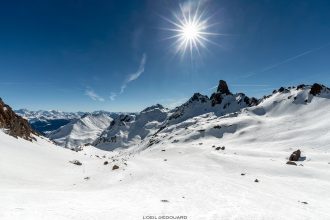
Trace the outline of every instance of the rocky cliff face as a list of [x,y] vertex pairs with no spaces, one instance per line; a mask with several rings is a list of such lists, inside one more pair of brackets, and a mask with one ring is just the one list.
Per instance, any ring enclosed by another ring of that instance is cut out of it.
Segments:
[[[227,81],[221,80],[220,79],[218,87],[216,92],[212,94],[210,98],[212,105],[213,106],[221,104],[225,97],[231,96],[235,96],[230,91],[226,82]],[[243,97],[243,101],[245,102],[248,107],[258,105],[258,101],[257,99],[253,97],[251,98],[247,97],[244,93],[239,93],[235,95],[239,95]]]
[[6,105],[2,100],[0,97],[0,128],[10,135],[15,137],[19,137],[30,141],[35,140],[35,139],[32,134],[37,135],[37,131],[36,133],[31,127],[27,120],[26,120],[19,116],[12,110],[10,106]]

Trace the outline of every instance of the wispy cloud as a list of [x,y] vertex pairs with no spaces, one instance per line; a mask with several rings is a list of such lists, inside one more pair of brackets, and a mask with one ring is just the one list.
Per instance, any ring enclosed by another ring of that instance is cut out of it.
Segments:
[[111,95],[109,97],[111,101],[114,101],[117,95],[116,93],[112,92],[111,91]]
[[[145,53],[142,56],[139,67],[138,67],[137,71],[131,74],[129,74],[123,84],[121,85],[119,94],[125,93],[124,92],[130,82],[137,80],[145,70],[145,66],[147,59],[147,57]],[[111,92],[111,94],[109,98],[113,101],[117,96],[118,94],[114,92]]]
[[121,87],[121,92],[119,93],[123,93],[129,83],[139,78],[141,75],[145,70],[145,66],[147,59],[147,57],[145,53],[144,53],[140,62],[140,63],[139,67],[137,71],[131,74],[129,74],[127,78]]
[[263,68],[263,69],[260,70],[255,72],[251,72],[247,74],[244,76],[242,77],[245,78],[250,77],[258,74],[266,72],[284,64],[288,63],[299,58],[307,55],[313,52],[320,50],[329,46],[330,46],[330,42],[319,47],[308,50],[294,56],[288,58],[279,62]]
[[265,84],[231,84],[231,86],[238,87],[268,87],[271,85]]
[[90,98],[95,101],[98,101],[103,102],[104,100],[104,98],[98,95],[93,89],[89,88],[88,87],[85,91],[85,95],[86,95]]

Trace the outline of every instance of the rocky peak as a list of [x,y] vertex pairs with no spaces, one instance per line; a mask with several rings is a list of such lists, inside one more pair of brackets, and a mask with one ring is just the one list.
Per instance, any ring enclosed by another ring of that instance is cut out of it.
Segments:
[[31,141],[35,139],[32,135],[34,134],[37,135],[37,131],[36,133],[31,127],[27,120],[18,115],[12,110],[10,106],[6,105],[2,100],[0,97],[0,128],[6,129],[5,130],[5,132],[12,136],[17,137],[15,138],[20,137],[25,139]]
[[311,94],[315,96],[321,93],[321,92],[325,86],[321,85],[317,83],[314,83],[311,88],[310,93]]
[[232,95],[232,93],[230,92],[227,84],[226,81],[222,80],[220,80],[219,83],[217,90],[217,92],[213,93],[210,98],[211,100],[212,106],[214,106],[218,104],[221,104],[223,99],[223,96],[228,95]]
[[144,109],[144,110],[141,111],[143,112],[148,112],[153,110],[158,109],[162,110],[165,109],[161,104],[155,104],[157,105],[153,105]]
[[204,103],[208,101],[209,99],[208,97],[199,93],[194,93],[194,95],[190,98],[188,102],[191,102],[189,103],[196,101],[201,101],[199,102]]
[[219,84],[217,88],[217,93],[223,94],[227,95],[232,94],[229,90],[228,86],[226,82],[227,81],[221,80],[220,79]]

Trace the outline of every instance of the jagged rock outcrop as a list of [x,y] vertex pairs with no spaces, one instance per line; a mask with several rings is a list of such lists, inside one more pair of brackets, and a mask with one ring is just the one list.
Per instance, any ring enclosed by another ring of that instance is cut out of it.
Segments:
[[172,111],[173,113],[169,116],[169,120],[171,120],[176,119],[182,116],[183,116],[184,113],[188,111],[194,110],[193,115],[195,112],[199,112],[203,113],[204,109],[208,107],[209,105],[210,99],[206,96],[199,93],[194,93],[194,94],[187,102],[176,108]]
[[227,95],[232,95],[232,94],[229,89],[227,84],[226,81],[220,79],[219,84],[217,88],[217,91],[211,95],[210,99],[211,99],[212,106],[214,106],[218,104],[221,104],[224,96]]
[[314,83],[311,88],[310,93],[311,94],[315,96],[316,95],[320,94],[323,88],[324,87],[326,87],[316,83]]
[[4,128],[5,132],[14,137],[18,137],[31,141],[36,139],[32,136],[37,134],[37,132],[33,130],[27,120],[19,116],[12,110],[10,106],[6,105],[2,100],[0,97],[0,128]]
[[226,82],[227,81],[221,80],[220,79],[219,84],[217,90],[218,93],[228,95],[232,94],[229,90],[228,86]]
[[[227,84],[226,81],[222,80],[220,80],[216,92],[212,94],[210,98],[212,106],[215,106],[221,104],[225,98],[225,97],[230,96],[236,96],[231,93]],[[239,95],[244,98],[243,99],[243,100],[249,107],[252,106],[258,105],[259,101],[255,98],[254,97],[250,98],[248,97],[243,93],[239,93],[235,95]]]
[[255,98],[249,98],[243,93],[232,94],[229,89],[228,85],[224,80],[220,80],[218,87],[216,92],[212,94],[210,98],[206,96],[199,93],[196,93],[185,103],[172,110],[170,115],[168,119],[169,124],[177,123],[196,116],[204,114],[209,112],[213,112],[219,116],[240,111],[242,108],[254,106],[259,104],[259,100]]
[[157,105],[153,105],[144,109],[142,112],[146,112],[153,111],[155,109],[166,110],[166,108],[160,104],[155,104]]

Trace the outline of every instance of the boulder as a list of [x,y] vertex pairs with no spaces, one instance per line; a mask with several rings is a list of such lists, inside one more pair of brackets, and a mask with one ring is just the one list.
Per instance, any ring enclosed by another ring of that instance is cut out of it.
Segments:
[[119,166],[115,165],[114,165],[112,169],[113,170],[119,169]]
[[290,155],[289,160],[290,161],[298,161],[301,155],[301,151],[299,149],[295,151]]
[[71,163],[76,165],[81,166],[82,164],[80,161],[76,160],[71,160],[73,161],[68,161]]

